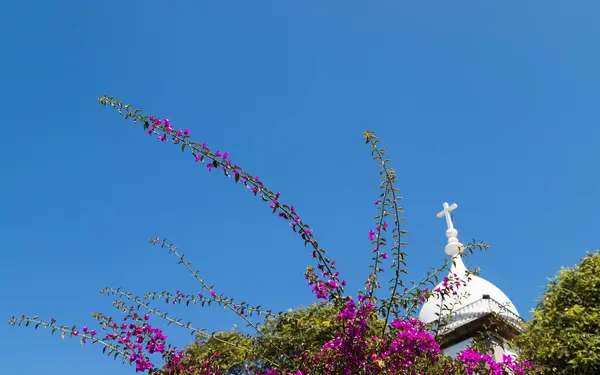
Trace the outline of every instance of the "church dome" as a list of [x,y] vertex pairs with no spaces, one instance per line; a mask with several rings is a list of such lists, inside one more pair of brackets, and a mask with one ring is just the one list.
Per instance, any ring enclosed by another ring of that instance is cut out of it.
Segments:
[[[452,222],[450,212],[457,208],[457,204],[449,205],[445,202],[443,211],[437,214],[438,218],[445,217],[448,228],[446,232],[448,242],[445,248],[446,254],[452,258],[453,263],[448,278],[452,278],[453,275],[466,283],[466,286],[460,285],[456,291],[457,295],[451,294],[445,296],[443,302],[438,293],[430,297],[421,308],[418,319],[426,323],[432,323],[442,317],[445,329],[451,330],[491,313],[496,313],[506,320],[518,325],[521,320],[519,313],[512,301],[498,288],[487,280],[474,275],[466,276],[467,271],[461,257],[464,246],[458,241],[458,232]],[[436,288],[442,288],[444,283],[439,283]]]
[[[465,275],[466,269],[460,255],[454,256],[454,264],[450,271],[450,275],[455,274],[467,283],[465,287],[461,285],[458,289],[458,295],[454,295],[446,296],[443,301],[444,309],[440,310],[441,300],[438,294],[429,298],[423,305],[419,314],[419,319],[426,323],[431,323],[438,319],[438,315],[447,316],[451,312],[455,317],[452,321],[451,325],[459,325],[484,314],[491,312],[496,312],[510,320],[518,319],[520,315],[515,306],[503,291],[488,281],[478,276],[472,275],[468,281]],[[436,288],[443,287],[441,282]]]

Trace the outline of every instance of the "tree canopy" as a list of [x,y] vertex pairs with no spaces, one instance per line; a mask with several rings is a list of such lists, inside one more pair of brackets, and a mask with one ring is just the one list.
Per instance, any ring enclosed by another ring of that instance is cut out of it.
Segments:
[[[209,338],[198,336],[196,341],[186,348],[190,360],[194,363],[210,358],[215,353],[219,353],[219,362],[223,372],[234,375],[247,373],[247,368],[251,366],[261,367],[269,362],[278,364],[285,368],[286,358],[282,358],[279,353],[283,352],[290,356],[306,353],[317,353],[326,342],[334,338],[342,328],[341,323],[337,316],[339,309],[331,303],[322,302],[288,311],[267,320],[262,330],[263,335],[248,335],[236,330],[218,332]],[[375,316],[370,322],[369,328],[374,334],[382,329],[383,321]]]
[[546,373],[562,375],[572,374],[585,375],[593,375],[600,374],[600,250],[586,256],[575,267],[562,269],[548,284],[542,298],[533,312],[533,317],[526,325],[527,331],[515,339],[515,345],[519,348],[524,359],[534,361],[536,365],[545,367]]

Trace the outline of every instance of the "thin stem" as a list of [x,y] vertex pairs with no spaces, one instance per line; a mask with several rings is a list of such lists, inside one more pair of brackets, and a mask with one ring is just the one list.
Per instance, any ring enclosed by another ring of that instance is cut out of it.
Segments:
[[[39,319],[23,317],[13,318],[9,320],[9,324],[13,325],[20,325],[25,322],[27,326],[30,324],[35,324],[36,330],[39,326],[43,326],[44,329],[52,328],[53,332],[58,331],[62,332],[63,339],[66,334],[71,335],[74,330],[66,326],[57,326],[53,323],[49,323]],[[78,332],[77,335],[81,340],[90,340],[92,344],[97,343],[101,344],[112,351],[111,353],[117,353],[121,355],[125,359],[129,354],[118,347],[111,344],[103,340],[82,332]]]
[[402,242],[402,231],[400,226],[401,220],[398,214],[400,210],[397,203],[398,199],[396,195],[396,188],[393,188],[393,185],[396,180],[395,172],[392,176],[392,171],[386,168],[387,160],[383,158],[384,151],[378,149],[377,146],[378,141],[374,134],[370,132],[365,132],[366,141],[371,144],[377,159],[379,160],[386,179],[391,187],[392,198],[392,205],[394,209],[393,216],[394,214],[397,236],[397,240],[392,249],[396,251],[396,266],[394,284],[389,301],[386,308],[384,323],[384,330],[388,323],[390,314],[397,291],[398,284],[401,283],[400,278],[401,269],[400,268],[400,262],[403,261],[403,253],[401,252]]
[[390,186],[386,186],[386,189],[383,195],[383,199],[380,210],[380,214],[379,223],[377,227],[377,232],[376,251],[374,259],[374,268],[372,278],[372,282],[369,289],[369,298],[372,298],[375,289],[377,281],[379,268],[378,266],[380,262],[379,248],[381,245],[381,229],[384,222],[386,212],[385,207],[386,207],[385,200],[390,190]]
[[[163,247],[168,247],[169,252],[173,253],[176,257],[180,259],[180,263],[184,264],[192,276],[206,289],[212,293],[212,288],[206,284],[202,278],[198,277],[198,272],[194,271],[191,267],[189,262],[185,261],[182,254],[180,254],[176,251],[176,247],[172,244],[168,244],[164,241],[154,240],[151,239],[150,241],[155,244],[159,244]],[[223,306],[227,308],[233,312],[241,318],[250,326],[256,330],[264,339],[266,334],[260,329],[260,327],[249,320],[246,316],[235,309],[228,303],[224,303]],[[267,341],[269,344],[279,351],[280,354],[285,355],[285,354],[281,348],[271,342]]]

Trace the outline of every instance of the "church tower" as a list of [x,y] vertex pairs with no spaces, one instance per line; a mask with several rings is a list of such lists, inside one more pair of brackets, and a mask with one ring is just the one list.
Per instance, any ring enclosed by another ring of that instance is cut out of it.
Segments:
[[[442,299],[437,295],[430,297],[423,305],[419,315],[420,320],[426,323],[433,323],[434,327],[438,327],[439,342],[447,355],[454,357],[472,343],[474,338],[486,333],[494,332],[494,335],[487,335],[486,345],[489,351],[497,361],[502,360],[502,354],[516,355],[516,353],[502,341],[509,339],[522,332],[522,319],[513,303],[499,288],[483,278],[473,275],[466,276],[467,270],[461,257],[464,246],[458,241],[458,231],[454,227],[450,213],[459,206],[455,204],[451,205],[444,203],[444,209],[438,214],[438,218],[445,217],[448,228],[446,234],[448,241],[444,251],[453,261],[448,277],[451,278],[455,275],[467,284],[459,287],[457,295],[446,296]],[[441,282],[436,288],[443,287]]]

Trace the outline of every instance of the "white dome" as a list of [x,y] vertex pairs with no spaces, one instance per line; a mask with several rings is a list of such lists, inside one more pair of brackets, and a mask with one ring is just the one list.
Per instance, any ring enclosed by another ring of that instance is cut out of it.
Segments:
[[[478,317],[486,313],[495,312],[511,320],[518,320],[520,315],[512,302],[500,289],[488,281],[475,275],[471,275],[466,286],[460,286],[458,290],[458,295],[445,296],[444,305],[445,309],[441,313],[440,306],[441,300],[439,296],[432,296],[424,303],[419,314],[419,319],[426,323],[431,323],[438,319],[440,312],[444,317],[449,313],[448,309],[452,310],[452,317],[448,325],[454,327],[461,325]],[[450,271],[450,274],[457,274],[461,279],[466,280],[465,273],[466,269],[460,256],[459,254],[454,258],[455,262]],[[436,288],[442,286],[441,282]]]

